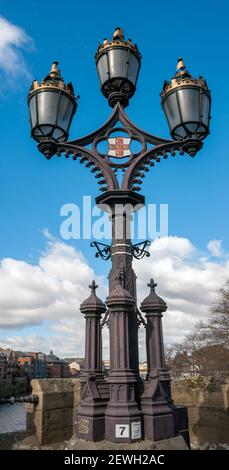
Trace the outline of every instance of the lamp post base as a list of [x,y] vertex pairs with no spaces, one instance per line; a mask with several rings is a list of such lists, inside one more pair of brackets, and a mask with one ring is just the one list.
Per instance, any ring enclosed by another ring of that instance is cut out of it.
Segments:
[[143,439],[142,415],[139,404],[136,400],[136,393],[137,375],[130,371],[120,372],[117,371],[112,373],[108,379],[110,386],[110,399],[107,405],[105,416],[105,439],[111,442],[122,442],[131,443]]
[[81,404],[80,410],[77,412],[75,424],[76,426],[76,434],[77,438],[82,439],[88,441],[99,441],[104,440],[105,434],[105,419],[104,415],[105,411],[105,407],[103,403],[88,402],[88,403],[85,402],[83,407]]
[[81,439],[89,441],[97,441],[104,440],[105,434],[105,413],[107,402],[109,398],[109,387],[105,380],[101,377],[96,380],[93,378],[89,378],[86,383],[82,384],[82,395],[78,410],[76,415],[76,419],[75,423],[76,427],[76,436]]

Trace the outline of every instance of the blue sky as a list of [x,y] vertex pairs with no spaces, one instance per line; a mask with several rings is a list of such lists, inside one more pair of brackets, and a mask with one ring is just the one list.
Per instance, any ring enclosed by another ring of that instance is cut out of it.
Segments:
[[[71,139],[90,132],[103,123],[111,111],[100,91],[95,65],[94,56],[98,44],[105,37],[110,37],[116,26],[121,26],[128,37],[137,43],[142,55],[142,65],[136,93],[128,109],[129,116],[143,129],[169,139],[168,127],[160,105],[159,95],[164,81],[173,75],[178,57],[183,57],[189,71],[194,75],[204,75],[213,94],[211,133],[205,142],[203,150],[193,159],[187,156],[172,158],[163,161],[152,169],[144,182],[143,189],[147,202],[169,204],[169,235],[189,239],[192,244],[204,253],[209,240],[221,240],[224,252],[229,252],[228,202],[229,190],[228,180],[229,166],[227,143],[228,138],[229,90],[227,84],[228,68],[228,5],[226,1],[219,0],[216,7],[204,0],[200,2],[168,2],[146,1],[86,2],[69,0],[65,6],[62,2],[50,0],[44,4],[35,0],[17,2],[0,0],[0,15],[11,23],[23,29],[27,36],[23,43],[14,45],[13,49],[17,56],[17,67],[9,73],[0,52],[0,76],[1,80],[0,101],[1,156],[0,161],[1,187],[0,209],[1,219],[0,244],[0,259],[10,258],[36,264],[46,245],[42,231],[46,228],[58,239],[61,220],[59,214],[61,205],[71,202],[80,205],[84,194],[91,194],[94,198],[98,193],[98,187],[92,175],[75,162],[55,158],[47,162],[37,149],[35,142],[30,139],[27,106],[27,95],[32,79],[45,77],[53,61],[58,59],[64,80],[73,82],[76,93],[80,95],[79,106],[71,128]],[[87,239],[67,244],[82,252],[98,275],[103,275],[108,268],[104,263],[95,261]],[[44,333],[44,324],[40,323],[33,332]],[[25,336],[33,326],[27,325],[19,332]],[[2,334],[6,339],[9,331],[5,328]]]

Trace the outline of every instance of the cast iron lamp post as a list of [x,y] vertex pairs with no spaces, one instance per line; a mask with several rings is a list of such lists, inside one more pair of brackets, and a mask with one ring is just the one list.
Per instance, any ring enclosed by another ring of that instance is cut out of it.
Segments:
[[[53,155],[70,157],[83,163],[96,177],[102,194],[95,199],[98,205],[104,204],[111,215],[112,225],[112,246],[92,242],[97,249],[97,256],[113,260],[109,276],[109,294],[105,305],[96,295],[96,284],[92,283],[90,297],[81,304],[81,311],[86,317],[86,368],[81,379],[81,401],[76,417],[76,432],[79,437],[88,440],[100,440],[104,438],[114,442],[131,442],[144,438],[156,440],[172,437],[180,433],[188,440],[186,408],[175,406],[172,401],[170,387],[170,376],[165,364],[161,320],[162,314],[167,308],[166,304],[155,292],[155,284],[151,279],[149,296],[141,303],[141,311],[147,314],[145,321],[137,307],[136,276],[132,267],[132,257],[139,259],[149,254],[146,249],[148,241],[133,245],[130,238],[131,214],[126,205],[137,211],[144,203],[144,196],[140,194],[142,179],[152,166],[162,158],[186,153],[193,157],[203,146],[202,140],[209,134],[209,128],[211,97],[205,80],[201,77],[194,79],[186,69],[182,59],[178,59],[177,72],[170,82],[165,82],[161,96],[162,107],[167,118],[173,141],[154,136],[138,128],[128,117],[124,110],[135,91],[141,63],[141,56],[136,45],[129,39],[125,41],[122,29],[117,27],[111,40],[105,39],[96,52],[96,63],[102,91],[113,111],[109,119],[98,129],[85,137],[67,142],[70,125],[77,106],[77,101],[71,83],[66,85],[61,77],[57,62],[54,63],[48,76],[40,83],[34,80],[28,97],[32,137],[39,143],[38,148],[49,160]],[[148,369],[147,380],[143,383],[139,375],[138,338],[138,323],[143,323],[146,328],[146,342]],[[110,335],[110,373],[107,379],[102,375],[101,330],[104,324],[108,324]],[[133,142],[140,144],[140,151],[133,151]],[[101,142],[106,143],[107,150],[102,152]],[[121,184],[117,176],[120,170],[123,174]]]

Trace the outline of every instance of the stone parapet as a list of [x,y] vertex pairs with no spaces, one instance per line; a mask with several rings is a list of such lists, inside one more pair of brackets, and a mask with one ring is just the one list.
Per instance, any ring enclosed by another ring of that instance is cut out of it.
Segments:
[[189,429],[191,441],[193,445],[202,445],[206,443],[224,444],[229,444],[229,386],[228,379],[220,380],[214,377],[206,379],[207,378],[192,380],[182,380],[172,384],[172,393],[174,402],[188,407]]
[[31,433],[35,433],[41,445],[70,439],[73,434],[73,429],[75,417],[75,411],[78,406],[79,401],[80,387],[79,380],[75,379],[34,379],[31,381],[32,393],[38,395],[39,399],[38,404],[26,404],[27,414],[27,430]]

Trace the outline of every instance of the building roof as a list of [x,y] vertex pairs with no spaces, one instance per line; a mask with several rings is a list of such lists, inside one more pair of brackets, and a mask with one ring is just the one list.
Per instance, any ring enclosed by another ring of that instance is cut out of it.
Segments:
[[64,358],[64,361],[68,363],[69,364],[74,363],[72,362],[76,362],[80,364],[85,362],[85,358],[81,357],[75,357],[71,358]]
[[49,355],[46,356],[46,361],[49,363],[65,363],[67,362],[63,359],[61,359],[55,355],[54,355],[52,350],[51,350]]

